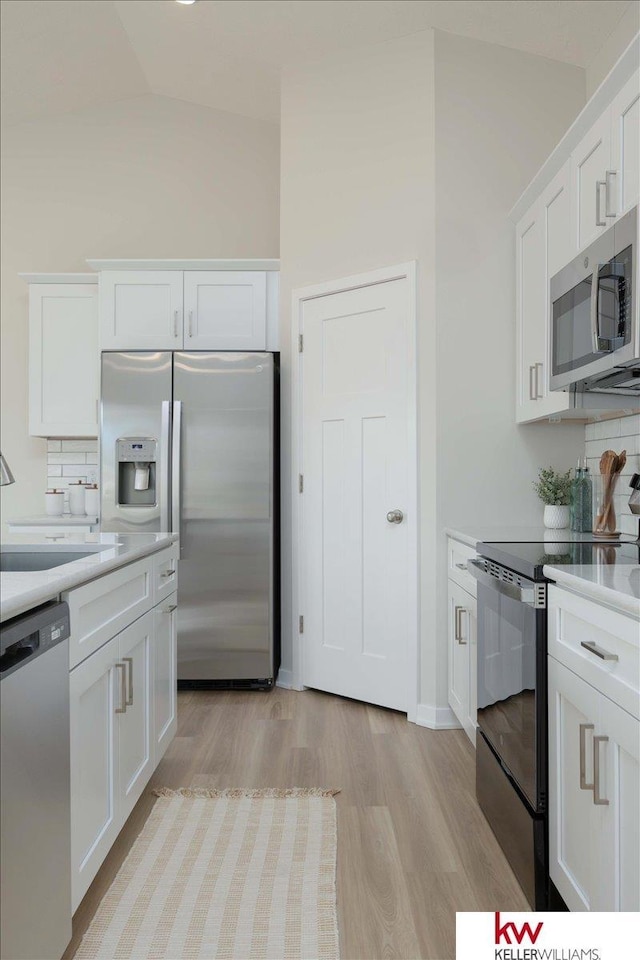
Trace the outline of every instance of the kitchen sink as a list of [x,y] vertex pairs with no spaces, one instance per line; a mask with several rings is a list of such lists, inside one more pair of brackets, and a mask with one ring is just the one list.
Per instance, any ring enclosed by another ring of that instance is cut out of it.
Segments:
[[77,560],[86,558],[109,547],[103,546],[91,549],[86,548],[73,550],[58,547],[47,550],[31,550],[3,549],[0,553],[0,572],[23,572],[48,570]]

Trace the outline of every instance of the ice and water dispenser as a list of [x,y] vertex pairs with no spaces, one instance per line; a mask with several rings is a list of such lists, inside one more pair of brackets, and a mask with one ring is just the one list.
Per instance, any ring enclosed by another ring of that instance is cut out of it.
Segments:
[[117,439],[118,482],[117,487],[117,503],[121,506],[142,506],[155,505],[157,501],[156,491],[157,471],[157,440],[146,437],[129,437]]

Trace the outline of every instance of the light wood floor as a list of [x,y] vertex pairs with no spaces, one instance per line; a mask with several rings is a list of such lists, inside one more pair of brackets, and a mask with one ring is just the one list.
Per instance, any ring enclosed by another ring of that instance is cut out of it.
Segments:
[[407,722],[402,714],[314,691],[297,692],[277,689],[271,692],[184,692],[179,695],[179,731],[81,904],[74,918],[74,937],[64,958],[72,958],[91,917],[146,819],[154,800],[149,791],[155,786],[252,787],[317,786],[342,790],[336,797],[338,816],[338,905],[342,960],[419,960],[448,960],[455,957],[455,912],[484,910],[527,911],[529,906],[474,798],[474,751],[463,731],[431,731]]

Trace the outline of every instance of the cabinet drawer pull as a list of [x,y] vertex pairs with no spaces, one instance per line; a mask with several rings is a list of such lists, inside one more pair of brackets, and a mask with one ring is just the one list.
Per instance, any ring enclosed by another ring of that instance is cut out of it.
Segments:
[[165,608],[164,608],[162,612],[166,614],[170,614],[171,613],[177,609],[177,604],[173,604]]
[[618,661],[619,659],[618,655],[610,653],[597,646],[596,641],[582,641],[581,646],[591,653],[592,653],[599,658],[606,661]]
[[617,213],[612,202],[612,196],[613,192],[611,188],[611,179],[617,177],[617,170],[607,170],[605,176],[606,189],[605,196],[605,217],[609,218],[616,217]]
[[579,763],[580,790],[590,790],[594,788],[594,784],[586,782],[586,731],[595,729],[593,724],[580,724],[579,729],[580,740]]
[[593,801],[595,805],[609,805],[609,800],[600,796],[600,752],[599,745],[603,742],[608,742],[609,736],[594,736],[593,741],[594,786],[593,787]]
[[188,335],[191,339],[193,336],[193,310],[189,311],[188,328]]
[[466,640],[463,639],[462,634],[462,622],[461,624],[462,613],[465,612],[465,607],[456,605],[454,608],[455,622],[455,640],[461,645],[466,645]]
[[169,578],[175,575],[175,569],[171,569],[165,571],[161,573],[161,577],[164,578]]
[[465,563],[456,563],[455,566],[459,569],[463,571],[467,571],[468,569],[467,564]]
[[123,659],[129,666],[128,696],[126,702],[126,706],[133,706],[133,657],[123,657]]
[[601,207],[601,188],[607,186],[606,181],[604,180],[596,181],[596,226],[606,226],[606,220],[602,218]]
[[541,391],[540,382],[543,372],[543,363],[538,361],[535,365],[535,399],[542,399],[545,397]]
[[120,706],[115,708],[115,712],[121,714],[126,713],[127,701],[126,678],[126,663],[117,662],[115,668],[121,671],[120,698]]
[[178,323],[179,311],[175,309],[174,314],[174,338],[178,338]]

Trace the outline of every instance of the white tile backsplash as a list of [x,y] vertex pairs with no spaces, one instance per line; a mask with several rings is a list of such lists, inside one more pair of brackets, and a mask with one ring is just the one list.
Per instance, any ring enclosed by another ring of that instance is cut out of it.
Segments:
[[[68,489],[70,483],[79,479],[89,482],[97,482],[98,476],[98,442],[96,438],[80,439],[65,439],[47,440],[47,489],[55,488],[65,490],[65,512],[69,512]],[[42,514],[44,512],[44,492]]]
[[625,449],[627,453],[627,461],[617,483],[614,499],[614,504],[618,521],[617,526],[622,533],[637,535],[639,517],[632,515],[628,505],[628,501],[632,491],[628,484],[633,473],[640,473],[640,414],[636,414],[629,416],[586,424],[585,431],[585,452],[590,470],[594,478],[600,475],[599,460],[605,450],[612,449],[618,454]]

